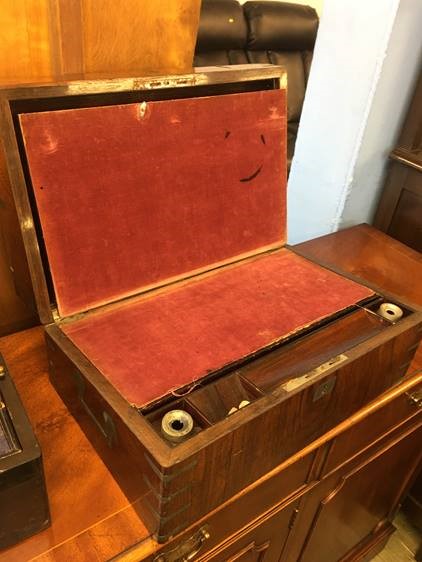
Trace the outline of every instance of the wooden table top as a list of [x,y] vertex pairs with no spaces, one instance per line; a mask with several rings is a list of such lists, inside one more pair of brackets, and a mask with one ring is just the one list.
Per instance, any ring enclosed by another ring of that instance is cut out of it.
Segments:
[[396,240],[368,225],[363,224],[296,245],[294,248],[304,255],[317,260],[321,263],[352,274],[355,278],[364,280],[394,295],[404,303],[422,306],[422,284],[421,280],[422,264],[422,254],[408,247]]
[[[106,560],[132,545],[147,538],[149,534],[136,513],[136,505],[130,503],[48,380],[48,364],[42,327],[37,327],[0,339],[0,352],[4,357],[41,446],[51,513],[52,524],[50,528],[24,541],[18,545],[0,552],[0,562],[21,562],[34,558],[38,561],[67,560]],[[149,539],[147,549],[154,550],[154,541]]]
[[[38,327],[0,339],[0,351],[4,356],[42,448],[44,465],[52,519],[52,527],[0,553],[0,562],[23,562],[27,560],[48,561],[103,561],[111,558],[134,544],[141,542],[145,555],[153,553],[157,546],[136,513],[136,502],[129,501],[49,382],[48,377],[48,365],[42,328]],[[407,281],[417,269],[422,267],[422,256],[365,224],[348,230],[299,245],[300,251],[342,268],[383,287],[408,301],[422,305],[422,289],[416,277],[411,285]],[[415,363],[409,368],[415,370]]]

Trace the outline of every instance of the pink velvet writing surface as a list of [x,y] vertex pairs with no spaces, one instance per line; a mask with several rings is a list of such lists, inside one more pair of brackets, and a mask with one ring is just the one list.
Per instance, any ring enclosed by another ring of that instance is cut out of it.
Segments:
[[256,251],[262,247],[279,245],[285,241],[286,130],[284,89],[229,95],[22,114],[20,121],[29,167],[60,315],[67,316],[138,292],[141,288],[162,283],[169,279]]
[[240,359],[332,314],[342,310],[372,295],[372,291],[310,262],[286,249],[220,270],[207,277],[190,281],[183,286],[168,288],[161,294],[121,305],[109,311],[100,312],[62,326],[63,331],[130,403],[142,406],[167,394],[172,390],[187,384]]

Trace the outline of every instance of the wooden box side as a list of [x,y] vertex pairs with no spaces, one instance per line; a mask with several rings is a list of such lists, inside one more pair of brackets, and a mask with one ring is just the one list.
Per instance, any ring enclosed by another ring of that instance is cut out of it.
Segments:
[[[415,342],[420,340],[420,314],[412,314],[396,325],[362,343],[353,346],[346,352],[347,360],[339,366],[335,365],[307,384],[287,393],[282,387],[235,414],[225,419],[174,448],[166,444],[136,410],[120,402],[120,406],[116,405],[115,391],[105,392],[101,375],[88,380],[90,403],[96,412],[94,417],[102,422],[106,419],[101,412],[106,411],[115,421],[118,432],[130,437],[119,440],[123,448],[122,458],[130,459],[136,456],[139,469],[138,494],[142,494],[143,516],[150,530],[163,541],[177,533],[306,446],[385,391],[398,381],[416,349]],[[81,404],[73,371],[86,378],[87,368],[92,369],[85,361],[68,357],[70,343],[57,326],[47,328],[57,352],[69,364],[66,369],[59,367],[59,373],[53,377],[53,383],[62,386],[64,377],[71,377],[69,388],[62,387],[62,395],[67,404],[75,399],[79,405],[74,414],[80,419]],[[92,439],[102,441],[99,451],[112,467],[115,463],[116,451],[106,449],[106,443],[97,426]],[[92,417],[85,412],[81,415],[92,425]],[[257,440],[256,435],[267,435],[266,440]],[[274,361],[273,352],[268,355],[268,362]],[[124,479],[117,468],[116,477]],[[133,416],[138,416],[136,423]]]
[[50,380],[60,396],[118,482],[130,502],[134,504],[143,522],[151,534],[158,534],[159,522],[156,493],[161,493],[161,484],[149,461],[151,449],[161,464],[165,464],[166,453],[157,436],[152,434],[152,439],[148,439],[148,426],[140,416],[111,391],[103,386],[100,377],[95,377],[95,371],[88,377],[89,366],[82,365],[69,348],[60,346],[60,337],[56,340],[55,326],[51,326],[45,334],[49,366]]
[[[195,438],[203,446],[199,449],[193,439],[179,447],[191,452],[194,463],[191,471],[172,484],[167,494],[171,496],[176,489],[184,491],[184,498],[178,495],[177,506],[185,505],[184,518],[193,522],[275,468],[299,451],[305,448],[374,400],[401,380],[416,350],[415,343],[420,341],[420,334],[417,328],[421,326],[419,317],[419,323],[403,331],[397,331],[387,339],[376,336],[369,342],[363,343],[347,352],[348,361],[343,366],[335,367],[307,385],[287,393],[281,388],[273,393],[274,403],[264,406],[265,398],[255,404],[256,412],[247,412],[253,405],[231,416],[221,426],[218,440],[210,439],[210,434],[217,435],[217,427],[213,427]],[[168,537],[180,530],[174,526],[175,521],[165,521],[161,528],[162,535]],[[174,455],[180,455],[182,451],[175,450]]]

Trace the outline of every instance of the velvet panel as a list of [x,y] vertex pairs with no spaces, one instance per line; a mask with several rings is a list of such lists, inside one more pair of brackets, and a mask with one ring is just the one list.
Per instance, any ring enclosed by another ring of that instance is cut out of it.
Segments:
[[286,175],[286,128],[285,89],[228,95],[21,114],[20,122],[32,182],[60,316],[71,315],[124,297],[221,262],[232,261],[242,254],[252,254],[264,247],[280,245],[285,241],[286,207],[285,197]]
[[372,295],[372,291],[306,260],[287,249],[281,250],[219,270],[201,278],[193,279],[179,286],[175,285],[154,296],[133,299],[112,309],[90,314],[84,318],[60,325],[63,331],[130,403],[143,406],[182,386],[202,378],[209,373],[239,360],[299,330],[348,307]]

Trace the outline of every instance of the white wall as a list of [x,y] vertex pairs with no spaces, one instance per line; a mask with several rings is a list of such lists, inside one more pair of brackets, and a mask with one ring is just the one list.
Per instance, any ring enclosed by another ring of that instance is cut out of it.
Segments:
[[422,2],[413,0],[325,0],[298,136],[288,187],[288,222],[289,242],[294,243],[327,233],[346,225],[358,223],[370,219],[381,184],[386,156],[393,145],[416,77],[416,71],[422,52]]
[[377,206],[380,194],[384,185],[389,154],[394,147],[405,117],[408,106],[412,97],[418,75],[422,67],[422,2],[413,0],[401,0],[383,62],[381,73],[377,84],[354,170],[351,188],[345,200],[345,204],[338,227],[343,228],[361,222],[371,222]]

